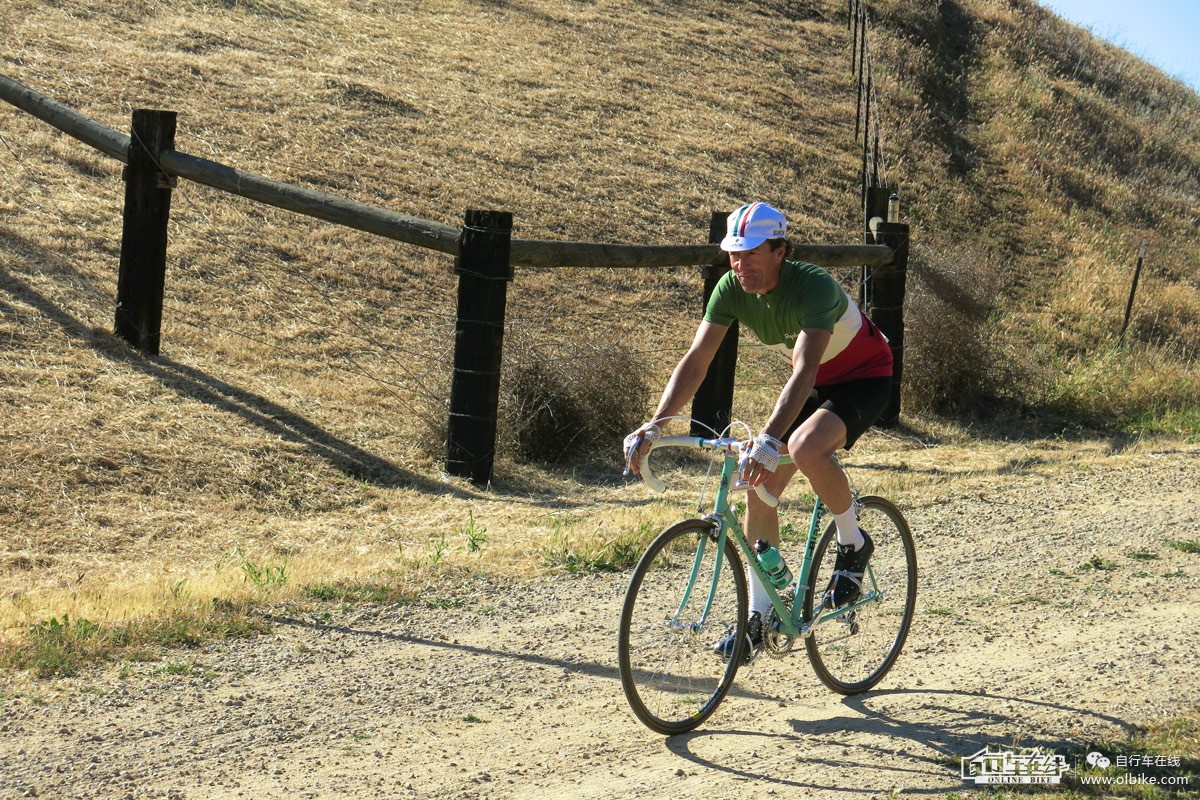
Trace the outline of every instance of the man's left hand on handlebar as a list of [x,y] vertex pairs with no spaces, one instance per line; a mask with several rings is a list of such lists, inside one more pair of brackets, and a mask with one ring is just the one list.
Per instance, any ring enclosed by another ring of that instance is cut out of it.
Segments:
[[640,474],[640,461],[650,450],[652,443],[658,440],[662,434],[661,428],[656,424],[652,422],[643,425],[624,439],[624,452],[627,470],[633,474]]

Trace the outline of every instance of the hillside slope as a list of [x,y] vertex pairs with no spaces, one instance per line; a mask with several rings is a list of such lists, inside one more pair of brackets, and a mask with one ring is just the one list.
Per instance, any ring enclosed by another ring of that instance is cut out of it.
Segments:
[[[138,582],[112,614],[134,613],[180,591],[177,581],[204,563],[224,592],[245,565],[278,558],[348,575],[396,567],[396,550],[424,559],[427,540],[467,524],[469,504],[485,495],[437,476],[453,332],[454,282],[449,259],[266,208],[183,182],[174,196],[162,357],[145,360],[111,337],[122,198],[121,167],[10,107],[0,108],[0,397],[7,412],[0,469],[5,625],[42,619],[66,602],[111,604],[110,581]],[[135,106],[178,110],[177,148],[261,174],[456,225],[468,207],[513,210],[518,236],[642,243],[703,242],[711,213],[759,196],[788,209],[799,241],[861,241],[850,46],[844,4],[819,0],[762,2],[730,24],[727,4],[562,0],[396,4],[326,0],[48,3],[6,0],[0,71],[121,131]],[[1018,395],[1026,406],[1102,417],[1116,406],[1130,420],[1149,412],[1160,427],[1193,430],[1169,417],[1196,408],[1198,97],[1142,64],[1071,29],[1026,1],[963,0],[933,4],[873,3],[872,36],[889,168],[914,231],[909,389],[913,409],[962,406]],[[507,377],[523,363],[551,364],[568,379],[618,362],[658,385],[690,336],[701,291],[696,269],[655,273],[521,270],[510,289]],[[577,492],[578,477],[504,461],[497,487],[540,500],[490,524],[493,537],[516,531],[514,555],[548,531],[606,536],[583,513],[555,511],[561,497]],[[1128,351],[1113,350],[1133,248],[1147,234],[1156,242]],[[754,420],[777,377],[745,346],[738,412]],[[425,515],[424,497],[440,493],[464,501],[461,519]],[[611,467],[587,480],[612,480]]]
[[[940,315],[960,316],[959,326],[982,330],[955,371],[969,394],[1012,393],[1036,407],[1050,405],[1091,421],[1182,412],[1183,428],[1196,431],[1196,382],[1187,376],[1200,352],[1196,230],[1200,225],[1200,96],[1159,70],[1065,22],[1029,0],[943,0],[935,4],[875,3],[877,81],[902,186],[909,189],[908,211],[924,243],[918,289],[933,295],[916,313],[933,330]],[[1125,342],[1133,351],[1110,351],[1120,332],[1141,240],[1150,245]],[[917,358],[957,356],[918,332],[917,341],[928,346]],[[912,378],[947,376],[936,365],[920,364]]]

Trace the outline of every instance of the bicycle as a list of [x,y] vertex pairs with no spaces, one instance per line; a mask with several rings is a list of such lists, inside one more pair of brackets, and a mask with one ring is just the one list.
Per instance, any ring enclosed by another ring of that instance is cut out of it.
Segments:
[[[725,455],[711,513],[671,525],[650,543],[633,572],[622,607],[618,639],[620,677],[625,696],[638,719],[653,731],[670,735],[695,729],[714,713],[731,688],[746,647],[748,592],[743,556],[765,586],[773,607],[763,621],[763,652],[782,658],[801,638],[815,673],[830,690],[851,695],[871,689],[887,674],[901,652],[914,615],[917,581],[915,546],[907,522],[894,504],[882,497],[853,495],[861,526],[876,543],[857,601],[838,608],[826,608],[820,588],[834,568],[836,526],[831,519],[820,536],[816,535],[825,506],[815,498],[801,562],[791,584],[781,591],[773,586],[746,537],[731,497],[745,488],[738,481],[738,455],[743,441],[735,437],[667,436],[652,443],[650,452],[663,447],[687,447]],[[660,492],[667,488],[649,469],[649,451],[638,463],[646,485]],[[727,659],[713,651],[715,643],[735,633],[733,652]],[[753,488],[770,506],[779,504],[762,486]]]

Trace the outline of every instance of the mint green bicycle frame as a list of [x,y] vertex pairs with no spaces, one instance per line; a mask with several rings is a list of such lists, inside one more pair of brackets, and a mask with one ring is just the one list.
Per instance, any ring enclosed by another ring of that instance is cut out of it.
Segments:
[[[708,445],[705,449],[725,449],[721,476],[712,512],[703,517],[716,525],[715,537],[700,542],[686,588],[675,618],[684,610],[695,588],[705,549],[710,540],[716,547],[716,564],[702,619],[688,627],[701,629],[706,625],[725,552],[725,542],[731,529],[742,555],[764,585],[779,618],[779,635],[807,638],[817,626],[838,619],[842,619],[858,608],[881,599],[883,595],[876,582],[870,564],[864,577],[862,596],[854,603],[824,612],[822,604],[814,606],[814,619],[803,620],[803,601],[812,574],[815,549],[819,539],[818,525],[825,508],[820,498],[816,496],[811,516],[802,561],[791,585],[794,589],[791,609],[768,578],[730,503],[738,468],[737,459],[727,448]],[[791,464],[791,459],[782,455],[780,464]],[[859,502],[856,491],[853,502]]]

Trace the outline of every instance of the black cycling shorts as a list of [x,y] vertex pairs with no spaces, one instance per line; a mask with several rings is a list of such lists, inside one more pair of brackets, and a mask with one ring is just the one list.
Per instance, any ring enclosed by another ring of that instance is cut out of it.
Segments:
[[828,409],[838,416],[847,428],[847,439],[844,448],[848,451],[859,437],[877,421],[886,408],[891,396],[892,376],[853,380],[815,388],[795,422],[789,427],[783,438],[785,442],[800,425],[819,409]]

